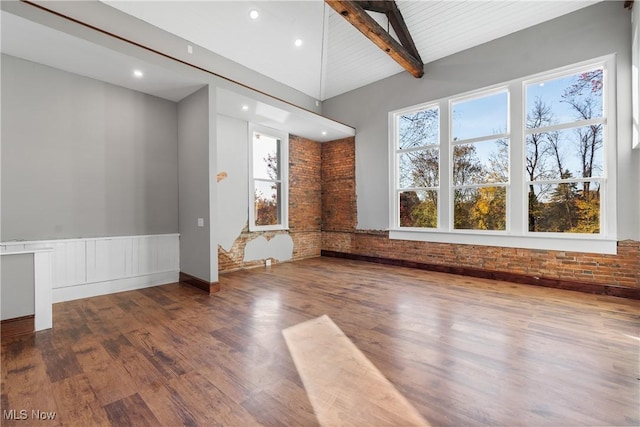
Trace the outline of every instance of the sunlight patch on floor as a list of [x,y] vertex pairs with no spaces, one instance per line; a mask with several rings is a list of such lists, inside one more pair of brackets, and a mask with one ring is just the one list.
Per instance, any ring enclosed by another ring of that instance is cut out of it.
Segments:
[[361,426],[365,425],[386,426],[426,426],[430,425],[406,399],[365,356],[328,316],[324,315],[288,328],[282,331],[288,347],[319,422],[324,427],[339,425],[344,426]]

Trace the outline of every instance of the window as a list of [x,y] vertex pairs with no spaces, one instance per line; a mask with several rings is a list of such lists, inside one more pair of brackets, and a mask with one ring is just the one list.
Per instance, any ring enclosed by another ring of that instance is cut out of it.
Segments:
[[398,128],[397,143],[395,154],[398,167],[398,180],[395,198],[398,202],[400,227],[438,228],[438,216],[437,212],[439,184],[439,107],[428,107],[402,114],[398,118]]
[[616,253],[615,179],[615,98],[613,77],[614,57],[610,56],[418,106],[390,113],[390,176],[392,188],[390,196],[390,237],[400,239],[563,250],[584,250],[586,241],[590,250],[606,253]]
[[451,101],[451,108],[452,184],[454,195],[453,229],[490,230],[506,230],[507,186],[509,179],[508,91],[502,90],[496,93],[492,93],[469,99]]
[[604,174],[604,136],[606,132],[607,120],[604,114],[604,68],[597,67],[548,79],[534,81],[526,84],[526,183],[528,187],[528,230],[533,232],[587,233],[600,234],[600,198]]
[[596,67],[551,78],[526,83],[526,164],[525,177],[528,188],[528,232],[589,233],[600,234],[601,224],[600,204],[604,175],[604,136],[606,132],[607,121],[604,111],[604,67]]
[[288,225],[287,211],[288,199],[288,135],[276,130],[250,124],[249,131],[249,171],[250,175],[249,202],[249,230],[254,231],[286,229]]

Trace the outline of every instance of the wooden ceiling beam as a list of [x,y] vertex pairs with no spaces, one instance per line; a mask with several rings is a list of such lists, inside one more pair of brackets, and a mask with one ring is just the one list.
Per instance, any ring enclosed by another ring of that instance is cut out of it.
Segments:
[[624,3],[624,7],[630,9],[630,10],[632,9],[634,4],[634,0],[626,0]]
[[390,1],[391,11],[386,14],[401,43],[412,55],[422,63],[422,61],[418,51],[410,34],[406,24],[395,2],[396,1]]
[[[325,2],[350,23],[416,78],[421,78],[424,74],[424,66],[419,56],[414,54],[407,48],[397,41],[368,14],[358,1],[350,0],[325,0]],[[399,18],[397,23],[400,27],[404,25],[405,30],[400,32],[406,32],[406,37],[411,38],[401,16],[398,11]],[[389,7],[392,2],[394,7],[396,2],[390,1],[366,3],[388,3],[384,7]],[[397,36],[402,40],[401,36],[393,23]],[[417,50],[411,41],[411,45],[417,55]],[[389,11],[384,13],[394,14],[394,12]],[[375,7],[383,7],[381,4]]]
[[391,11],[391,3],[395,3],[388,0],[356,0],[355,3],[359,4],[363,9],[375,12],[386,14]]

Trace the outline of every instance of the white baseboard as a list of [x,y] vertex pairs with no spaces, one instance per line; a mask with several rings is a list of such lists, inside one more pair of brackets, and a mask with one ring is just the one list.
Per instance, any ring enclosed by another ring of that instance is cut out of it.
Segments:
[[72,286],[54,288],[52,298],[54,303],[62,302],[108,294],[156,286],[165,284],[174,283],[179,281],[179,271],[170,271],[140,276],[83,284]]

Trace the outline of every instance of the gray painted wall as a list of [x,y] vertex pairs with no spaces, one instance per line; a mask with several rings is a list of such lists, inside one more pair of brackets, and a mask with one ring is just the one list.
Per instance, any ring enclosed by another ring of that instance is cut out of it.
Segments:
[[[211,255],[210,192],[209,143],[210,139],[209,134],[209,87],[204,87],[178,103],[178,141],[179,185],[179,210],[180,254],[181,271],[206,281],[212,281]],[[204,227],[198,227],[197,222],[198,218],[202,218],[204,222]]]
[[10,255],[0,256],[0,316],[2,321],[3,320],[35,314],[34,265],[34,258],[33,254],[22,254],[18,255]]
[[617,53],[618,139],[618,235],[620,240],[631,239],[640,240],[639,209],[637,201],[640,194],[640,150],[631,150],[631,84],[630,69],[631,37],[630,12],[624,9],[621,2],[603,2],[576,12],[425,65],[425,77],[418,81],[405,72],[325,101],[322,112],[329,117],[352,125],[357,129],[356,142],[356,172],[358,215],[358,229],[388,229],[388,113],[394,110],[488,86],[612,53]]
[[32,240],[82,237],[174,233],[178,231],[177,106],[172,102],[9,56],[2,55],[2,127],[1,131],[2,167],[2,197],[1,234],[4,241],[18,239]]

